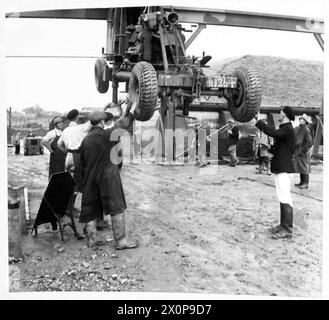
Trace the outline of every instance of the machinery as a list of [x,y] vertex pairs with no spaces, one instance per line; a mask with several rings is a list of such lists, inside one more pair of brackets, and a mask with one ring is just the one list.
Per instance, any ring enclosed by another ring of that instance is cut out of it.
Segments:
[[29,136],[24,139],[24,155],[28,155],[43,154],[44,152],[44,148],[42,144],[42,138],[40,137],[29,137]]
[[235,120],[242,122],[249,122],[259,110],[261,99],[261,82],[255,70],[247,67],[236,69],[234,74],[221,74],[210,78],[205,75],[204,70],[212,57],[204,54],[201,58],[187,56],[186,49],[205,26],[201,23],[195,35],[191,35],[189,41],[185,41],[184,32],[192,32],[192,30],[186,30],[180,23],[180,17],[174,10],[168,11],[161,7],[132,7],[128,8],[115,8],[111,10],[111,26],[107,41],[112,44],[110,52],[103,53],[103,57],[96,60],[95,68],[95,78],[97,90],[101,93],[106,93],[112,81],[113,97],[113,102],[117,102],[118,82],[125,82],[135,120],[146,121],[152,117],[160,101],[160,113],[165,128],[175,129],[176,110],[180,110],[178,117],[188,117],[190,111],[189,106],[193,100],[202,96],[211,96],[222,97],[226,99],[230,113]]

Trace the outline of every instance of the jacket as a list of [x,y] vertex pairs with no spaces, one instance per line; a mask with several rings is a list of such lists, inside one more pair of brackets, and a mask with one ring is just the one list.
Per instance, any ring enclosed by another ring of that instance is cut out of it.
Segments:
[[275,129],[270,126],[266,124],[261,120],[260,120],[254,125],[262,131],[269,136],[274,138],[274,144],[272,148],[271,153],[273,153],[273,157],[271,163],[271,171],[274,173],[294,173],[295,169],[293,159],[295,148],[296,143],[296,139],[295,132],[291,123],[292,122],[285,123],[280,125],[279,129]]

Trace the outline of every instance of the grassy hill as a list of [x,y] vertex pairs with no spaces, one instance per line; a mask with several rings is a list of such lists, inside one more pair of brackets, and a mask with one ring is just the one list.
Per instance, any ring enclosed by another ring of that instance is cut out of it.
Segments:
[[323,91],[323,62],[294,59],[288,59],[280,57],[260,56],[248,56],[236,57],[214,62],[210,64],[210,69],[206,72],[211,74],[220,72],[225,73],[232,73],[234,69],[240,66],[249,66],[254,68],[258,73],[262,81],[263,87],[262,105],[280,106],[284,105],[306,107],[320,107],[322,101]]

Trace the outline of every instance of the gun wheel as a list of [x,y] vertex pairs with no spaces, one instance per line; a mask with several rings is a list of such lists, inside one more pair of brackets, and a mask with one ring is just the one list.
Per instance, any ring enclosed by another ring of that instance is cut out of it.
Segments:
[[229,110],[231,114],[234,119],[240,122],[247,122],[253,119],[255,115],[259,110],[261,101],[262,89],[262,85],[258,75],[254,69],[241,67],[235,70],[235,75],[237,78],[237,88],[232,96],[227,98]]
[[96,60],[95,67],[95,79],[96,87],[99,93],[106,93],[108,90],[109,86],[109,82],[106,74],[107,66],[106,62],[104,58],[99,58]]
[[154,114],[154,110],[157,104],[158,94],[158,87],[157,76],[156,72],[154,68],[150,63],[146,62],[139,62],[133,67],[129,81],[129,98],[132,103],[132,107],[134,110],[134,116],[136,120],[142,121],[146,121],[150,119]]

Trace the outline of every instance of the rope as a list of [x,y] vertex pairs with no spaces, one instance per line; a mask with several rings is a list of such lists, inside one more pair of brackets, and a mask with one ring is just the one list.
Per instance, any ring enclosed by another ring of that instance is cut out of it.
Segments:
[[[196,141],[196,137],[195,137],[192,142],[190,147],[189,147],[181,153],[176,156],[178,158],[185,154],[188,151],[192,148],[194,147]],[[220,131],[225,129],[228,125],[229,124],[227,124],[223,126],[209,135],[207,136],[206,137],[206,138],[210,138],[213,135],[219,132]],[[199,129],[206,125],[205,124],[199,127],[197,128]]]

